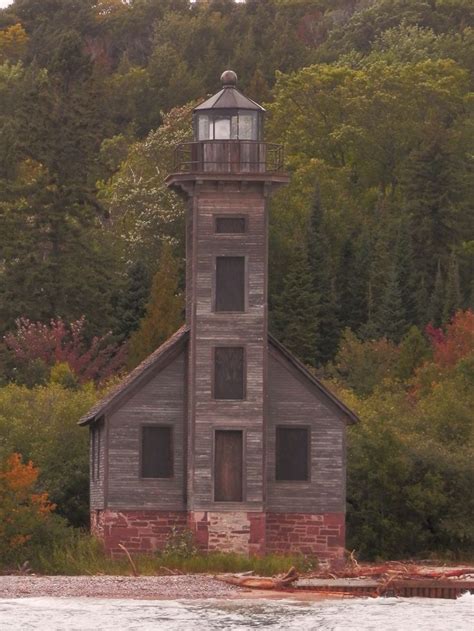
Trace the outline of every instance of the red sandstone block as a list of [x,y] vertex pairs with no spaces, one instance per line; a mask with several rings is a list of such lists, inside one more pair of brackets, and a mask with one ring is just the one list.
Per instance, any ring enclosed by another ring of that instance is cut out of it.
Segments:
[[340,537],[330,537],[332,536],[328,537],[328,546],[342,546],[344,543],[344,539]]
[[307,530],[308,535],[319,535],[320,533],[320,527],[318,526],[309,526],[308,525]]
[[339,535],[339,531],[340,532],[338,528],[321,528],[320,531],[320,535],[329,535],[327,536],[335,535]]
[[345,517],[343,513],[328,513],[324,515],[324,521],[325,525],[341,525],[345,522]]

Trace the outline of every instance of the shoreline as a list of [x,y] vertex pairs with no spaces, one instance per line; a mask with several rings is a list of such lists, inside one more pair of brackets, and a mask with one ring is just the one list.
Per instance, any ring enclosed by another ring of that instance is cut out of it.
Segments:
[[60,598],[84,598],[142,600],[197,600],[216,599],[221,600],[258,599],[290,599],[306,601],[340,598],[337,594],[330,595],[311,592],[302,592],[275,590],[250,589],[227,584],[208,575],[190,574],[174,576],[142,576],[138,577],[105,575],[101,576],[47,576],[25,575],[0,575],[0,599],[37,598],[49,597]]

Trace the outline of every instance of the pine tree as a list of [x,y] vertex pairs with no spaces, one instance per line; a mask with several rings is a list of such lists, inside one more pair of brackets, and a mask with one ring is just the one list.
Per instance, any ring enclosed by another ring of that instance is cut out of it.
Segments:
[[368,319],[368,312],[369,286],[370,280],[369,276],[370,258],[370,245],[368,236],[364,233],[358,236],[353,232],[344,244],[340,257],[337,282],[339,313],[339,324],[342,329],[349,328],[355,332],[360,331]]
[[413,248],[412,237],[412,229],[410,223],[407,219],[402,218],[398,232],[396,246],[396,262],[397,272],[401,294],[402,302],[405,314],[405,318],[408,323],[414,323],[418,321],[416,294],[417,294],[417,287],[415,277]]
[[318,323],[317,319],[318,303],[317,297],[314,291],[314,280],[312,276],[307,254],[303,248],[299,246],[288,272],[284,279],[282,293],[274,299],[274,309],[271,315],[271,324],[274,332],[280,341],[284,344],[300,359],[308,365],[315,365],[315,351],[318,341]]
[[460,286],[459,270],[458,257],[453,249],[449,260],[446,281],[444,302],[443,309],[443,322],[445,323],[450,321],[453,315],[462,305],[462,298]]
[[444,282],[442,273],[440,260],[438,260],[437,269],[432,293],[430,298],[429,311],[429,318],[435,327],[440,327],[443,321],[444,291]]
[[397,376],[403,381],[407,381],[413,375],[416,368],[429,356],[430,348],[428,341],[417,326],[412,326],[402,340],[399,347],[399,355],[397,365]]
[[317,317],[319,329],[318,344],[315,350],[316,361],[318,365],[324,364],[333,358],[337,350],[340,334],[338,319],[338,310],[336,293],[332,273],[332,265],[329,241],[323,219],[324,214],[321,202],[319,184],[316,188],[310,219],[310,223],[308,231],[308,259],[313,279],[313,286],[315,297],[317,301]]
[[405,312],[402,301],[402,296],[400,288],[396,266],[393,264],[388,277],[386,286],[381,300],[376,309],[375,320],[376,329],[380,337],[385,337],[390,340],[398,343],[406,332],[407,324],[405,317]]
[[147,302],[150,292],[150,276],[146,267],[142,262],[138,261],[131,264],[128,271],[126,285],[122,294],[117,301],[117,319],[119,323],[118,334],[123,339],[129,338],[132,333],[138,329],[141,319],[145,316]]
[[183,296],[178,293],[179,275],[179,266],[171,251],[171,246],[165,244],[161,255],[159,268],[153,279],[149,301],[146,308],[146,314],[140,323],[138,330],[131,336],[129,346],[129,367],[134,367],[156,349],[179,328],[183,318]]

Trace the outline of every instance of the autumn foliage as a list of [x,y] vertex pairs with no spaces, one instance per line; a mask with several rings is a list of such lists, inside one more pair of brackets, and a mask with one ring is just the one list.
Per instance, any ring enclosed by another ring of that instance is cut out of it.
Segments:
[[14,557],[17,550],[29,542],[35,535],[40,527],[45,525],[56,506],[49,501],[47,492],[36,492],[35,488],[39,473],[39,469],[30,461],[26,464],[22,462],[22,455],[13,452],[5,461],[0,471],[0,555],[4,560]]
[[446,368],[454,365],[461,359],[473,352],[474,346],[474,311],[470,310],[458,311],[446,328],[446,333],[442,329],[434,328],[431,324],[427,326],[426,331],[430,339],[433,349],[433,358],[436,364]]
[[15,363],[26,365],[38,360],[50,367],[59,364],[67,364],[80,383],[91,381],[100,382],[112,376],[123,366],[125,357],[125,347],[116,345],[111,339],[110,333],[100,337],[94,337],[88,343],[85,333],[86,320],[84,316],[68,325],[62,318],[53,319],[48,323],[34,322],[24,317],[16,319],[16,331],[8,333],[5,337],[5,344],[13,355]]

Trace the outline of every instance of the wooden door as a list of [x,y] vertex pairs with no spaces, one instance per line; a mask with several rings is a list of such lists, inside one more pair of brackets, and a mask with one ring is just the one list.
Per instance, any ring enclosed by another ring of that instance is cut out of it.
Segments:
[[243,498],[243,485],[242,481],[243,473],[243,435],[242,431],[220,430],[215,433],[214,497],[215,501],[229,501],[240,502]]

